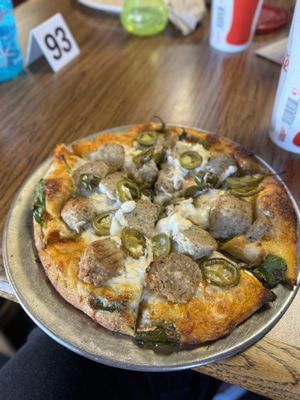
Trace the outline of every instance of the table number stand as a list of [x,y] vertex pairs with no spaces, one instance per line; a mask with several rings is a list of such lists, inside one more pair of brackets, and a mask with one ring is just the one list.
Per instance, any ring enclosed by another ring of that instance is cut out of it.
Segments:
[[44,56],[54,72],[58,71],[80,54],[79,48],[75,40],[61,14],[59,12],[32,30],[30,33],[27,51],[27,57],[26,64],[27,66],[31,64],[39,58]]

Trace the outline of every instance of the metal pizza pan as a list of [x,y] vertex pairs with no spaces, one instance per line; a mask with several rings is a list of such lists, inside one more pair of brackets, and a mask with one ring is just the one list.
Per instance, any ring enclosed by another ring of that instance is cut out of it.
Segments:
[[[212,363],[237,354],[256,342],[272,328],[285,312],[295,296],[299,285],[299,274],[297,287],[289,291],[284,285],[278,285],[274,290],[277,296],[276,302],[264,307],[238,326],[227,336],[216,341],[188,350],[183,350],[167,354],[159,353],[137,346],[132,338],[117,333],[113,333],[98,325],[82,312],[65,301],[56,291],[47,278],[38,257],[34,244],[31,206],[34,189],[39,180],[43,177],[51,163],[50,159],[42,164],[27,180],[16,195],[9,212],[4,231],[3,249],[4,263],[7,276],[18,300],[25,311],[30,317],[42,330],[56,341],[67,348],[81,355],[97,362],[116,367],[133,370],[146,371],[166,371],[187,369]],[[298,238],[300,237],[299,220],[299,211],[295,201],[280,177],[276,175],[277,179],[284,185],[297,214],[298,226]],[[130,126],[125,126],[104,131],[117,134],[127,130]],[[265,161],[258,157],[257,158],[271,173],[277,174]],[[299,261],[300,247],[298,239],[297,255]],[[98,135],[94,134],[87,137],[92,138]]]

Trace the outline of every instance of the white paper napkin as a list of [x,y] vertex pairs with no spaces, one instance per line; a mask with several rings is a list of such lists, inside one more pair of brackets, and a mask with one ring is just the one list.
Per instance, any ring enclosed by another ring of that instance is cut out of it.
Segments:
[[165,0],[169,10],[169,18],[174,25],[179,29],[180,29],[183,35],[187,35],[194,31],[197,25],[203,18],[206,12],[205,1],[203,0]]

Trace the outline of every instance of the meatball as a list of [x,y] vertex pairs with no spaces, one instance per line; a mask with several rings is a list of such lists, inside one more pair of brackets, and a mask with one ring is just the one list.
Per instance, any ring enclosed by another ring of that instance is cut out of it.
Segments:
[[155,147],[159,149],[160,148],[166,147],[168,148],[172,148],[175,146],[179,139],[178,135],[176,133],[171,131],[168,131],[166,132],[158,135],[157,143],[156,141]]
[[189,257],[185,255],[171,253],[170,255],[158,257],[155,261],[150,264],[146,282],[147,288],[164,297],[169,301],[177,303],[185,303],[191,300],[198,288],[201,280],[201,272],[199,266]]
[[175,243],[174,247],[176,251],[190,255],[194,259],[199,259],[203,257],[206,257],[211,255],[213,251],[217,249],[217,243],[215,239],[206,231],[198,226],[194,225],[186,230],[181,231],[176,233],[173,237]]
[[150,162],[143,164],[139,170],[139,174],[142,181],[147,183],[151,183],[151,184],[155,182],[157,178],[159,170],[156,164],[153,160],[148,161]]
[[229,155],[215,155],[209,159],[206,165],[206,169],[211,172],[215,174],[219,177],[219,181],[222,182],[237,171],[237,166],[235,161],[233,157]]
[[248,242],[254,242],[262,239],[265,235],[270,229],[271,227],[270,218],[264,215],[259,216],[250,227],[246,233],[246,238]]
[[177,174],[175,169],[171,167],[167,167],[163,169],[162,169],[159,173],[157,181],[155,185],[155,190],[157,194],[164,193],[172,194],[181,189],[184,181],[183,177]]
[[68,200],[63,208],[61,214],[63,221],[67,224],[70,229],[79,233],[83,228],[86,225],[90,222],[96,214],[96,211],[93,204],[91,200],[85,197],[78,197]]
[[154,226],[155,228],[155,223],[158,217],[159,211],[159,207],[155,205],[146,199],[136,201],[136,206],[132,212],[128,213],[124,213],[124,218],[127,227],[134,229],[140,232],[144,235],[148,237],[152,237],[155,233]]
[[111,172],[113,172],[119,170],[123,167],[125,159],[125,153],[124,148],[122,145],[114,143],[108,143],[103,146],[97,153],[96,158],[105,162],[109,167]]
[[92,284],[97,288],[113,277],[118,276],[124,265],[124,255],[122,251],[112,239],[105,239],[103,240],[98,240],[91,243],[87,246],[79,262],[79,271],[78,278],[85,282]]
[[117,184],[120,180],[124,179],[125,174],[121,172],[115,172],[108,175],[101,181],[100,185],[100,189],[102,193],[106,194],[109,199],[112,200],[117,200],[118,196],[117,191]]
[[73,178],[76,185],[76,186],[80,187],[80,179],[82,175],[89,174],[97,176],[100,180],[104,178],[108,173],[109,172],[109,168],[105,162],[101,161],[89,161],[85,163],[76,168],[73,173]]
[[138,166],[134,164],[132,164],[128,170],[129,173],[133,175],[134,179],[138,182],[140,182],[152,184],[156,181],[158,174],[159,170],[156,164],[153,160],[150,160],[150,161],[140,166]]
[[214,205],[211,209],[209,215],[209,221],[210,231],[213,237],[219,239],[228,239],[238,235],[242,234],[248,230],[252,223],[253,213],[251,204],[245,201],[241,200],[234,196],[229,194],[226,194],[219,196]]

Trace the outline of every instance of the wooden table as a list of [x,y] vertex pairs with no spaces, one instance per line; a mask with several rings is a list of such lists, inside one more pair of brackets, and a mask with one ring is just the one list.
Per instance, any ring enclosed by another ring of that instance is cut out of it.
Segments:
[[[117,18],[100,12],[88,10],[69,0],[30,0],[15,10],[23,49],[27,43],[29,30],[56,12],[62,12],[81,49],[81,55],[58,74],[53,74],[44,60],[38,61],[16,80],[0,85],[0,158],[1,162],[0,199],[0,229],[2,229],[5,217],[15,192],[29,174],[47,157],[58,142],[69,142],[105,128],[150,120],[153,115],[158,114],[169,123],[190,125],[218,132],[239,142],[262,157],[279,171],[285,170],[284,179],[298,201],[300,197],[300,157],[281,150],[271,143],[268,137],[269,122],[280,70],[279,66],[254,55],[253,50],[274,38],[286,35],[287,29],[273,35],[267,35],[257,38],[249,51],[239,55],[231,56],[219,53],[208,46],[209,23],[208,18],[194,34],[184,38],[173,27],[169,27],[164,34],[151,38],[137,38],[126,35]],[[198,370],[226,381],[237,384],[274,399],[300,399],[300,292],[289,310],[276,326],[261,340],[243,353],[213,365],[200,368]],[[2,273],[1,294],[12,299],[13,295]],[[292,6],[294,2],[281,0],[285,7]]]

